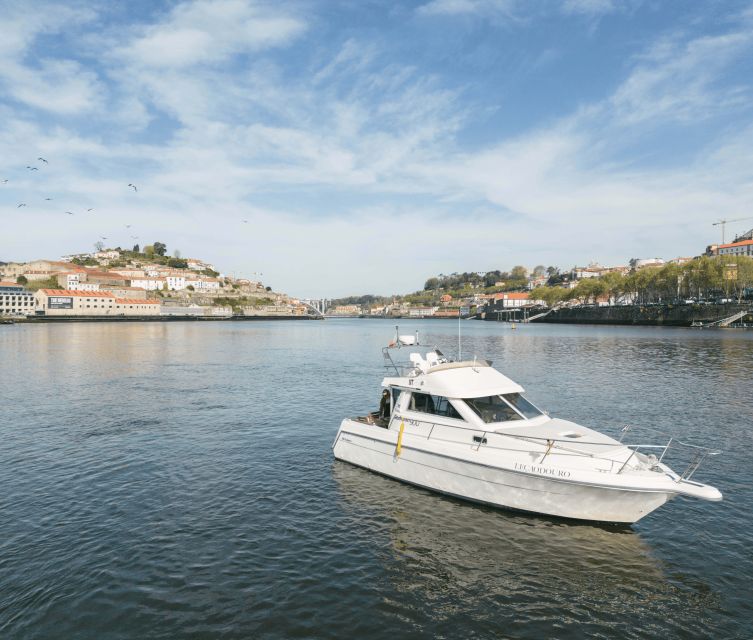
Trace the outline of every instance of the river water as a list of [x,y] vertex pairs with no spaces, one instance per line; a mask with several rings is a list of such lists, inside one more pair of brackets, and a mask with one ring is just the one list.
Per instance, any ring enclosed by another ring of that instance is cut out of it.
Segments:
[[[753,332],[527,325],[512,332],[507,324],[463,322],[463,354],[484,356],[526,388],[530,397],[549,412],[615,434],[623,424],[656,428],[696,444],[717,446],[725,452],[702,466],[695,478],[719,486],[726,498],[719,504],[678,498],[631,527],[592,526],[495,510],[433,495],[334,460],[330,449],[341,417],[376,408],[383,369],[380,348],[392,337],[392,324],[377,320],[329,320],[322,322],[70,324],[0,327],[0,638],[256,638],[329,637],[522,638],[753,638],[753,374]],[[451,321],[403,322],[401,333],[421,329],[423,339],[454,355],[459,324]]]

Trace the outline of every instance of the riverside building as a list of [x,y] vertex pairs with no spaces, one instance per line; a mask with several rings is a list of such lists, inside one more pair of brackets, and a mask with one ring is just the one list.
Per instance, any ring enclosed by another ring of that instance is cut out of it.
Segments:
[[49,316],[92,316],[96,317],[109,316],[155,316],[160,315],[160,303],[156,300],[138,299],[117,297],[112,292],[98,291],[89,291],[58,289],[41,289],[35,296],[35,314]]
[[35,302],[33,294],[20,285],[12,282],[0,282],[0,315],[29,315],[34,313]]

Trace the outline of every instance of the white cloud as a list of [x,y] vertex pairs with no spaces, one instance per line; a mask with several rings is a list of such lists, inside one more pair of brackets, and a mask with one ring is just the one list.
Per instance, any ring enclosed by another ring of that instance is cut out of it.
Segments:
[[63,58],[54,59],[50,58],[35,59],[27,54],[39,36],[68,30],[73,31],[94,19],[96,15],[93,11],[43,4],[31,8],[21,4],[7,6],[0,29],[0,82],[7,95],[30,106],[51,112],[69,115],[89,111],[98,106],[102,98],[103,88],[95,73],[85,68],[77,61]]
[[471,15],[494,15],[502,17],[511,18],[515,17],[516,0],[432,0],[418,8],[418,13],[429,16],[436,15],[445,15],[449,16],[466,14]]
[[732,62],[752,53],[753,45],[753,31],[747,30],[715,36],[697,38],[686,42],[666,39],[658,43],[646,54],[638,59],[636,66],[614,95],[610,105],[626,123],[633,124],[653,118],[668,118],[676,120],[695,120],[702,119],[726,109],[747,103],[749,87],[726,87],[723,91],[716,88],[715,84]]
[[615,0],[564,0],[562,7],[563,12],[567,13],[594,16],[606,14],[615,11],[618,7]]
[[0,69],[0,80],[5,86],[7,93],[15,99],[33,107],[62,114],[77,114],[95,109],[100,106],[103,98],[103,88],[96,74],[83,68],[79,63],[69,60],[40,60],[34,68],[29,66],[7,61]]
[[140,29],[137,35],[119,51],[120,56],[132,63],[145,67],[164,68],[184,68],[189,66],[218,63],[240,53],[256,51],[285,44],[304,31],[305,25],[300,19],[265,8],[262,4],[239,0],[195,0],[177,5],[164,21]]

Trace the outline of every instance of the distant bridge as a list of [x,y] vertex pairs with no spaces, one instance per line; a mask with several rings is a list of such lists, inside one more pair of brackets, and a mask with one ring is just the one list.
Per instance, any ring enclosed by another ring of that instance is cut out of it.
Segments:
[[304,304],[321,315],[324,315],[326,311],[331,304],[331,300],[327,299],[302,299],[300,303]]

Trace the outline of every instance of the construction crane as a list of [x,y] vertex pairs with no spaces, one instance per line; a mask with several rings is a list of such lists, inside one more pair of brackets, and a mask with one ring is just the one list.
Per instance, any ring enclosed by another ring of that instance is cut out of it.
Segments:
[[753,215],[748,217],[746,217],[735,219],[721,219],[711,225],[714,226],[721,225],[722,239],[722,244],[725,244],[725,224],[729,223],[753,219]]

